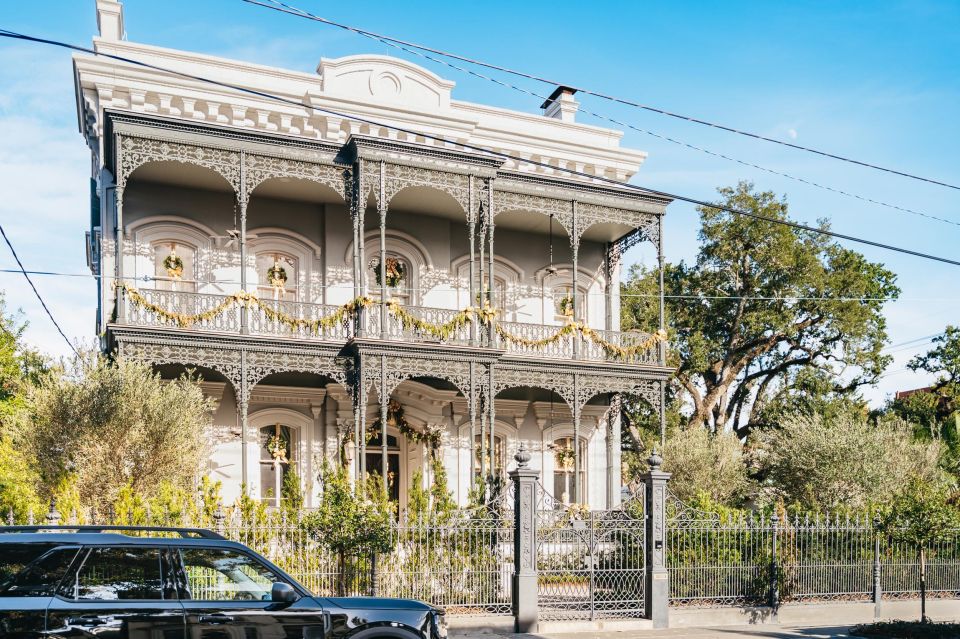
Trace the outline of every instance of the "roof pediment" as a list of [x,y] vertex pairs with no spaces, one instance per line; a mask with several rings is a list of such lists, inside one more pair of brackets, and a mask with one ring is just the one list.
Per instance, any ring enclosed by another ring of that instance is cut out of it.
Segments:
[[401,59],[379,55],[363,54],[332,59],[322,58],[316,70],[321,77],[322,89],[324,93],[351,97],[417,109],[442,110],[449,108],[451,91],[456,82],[444,79],[424,68]]

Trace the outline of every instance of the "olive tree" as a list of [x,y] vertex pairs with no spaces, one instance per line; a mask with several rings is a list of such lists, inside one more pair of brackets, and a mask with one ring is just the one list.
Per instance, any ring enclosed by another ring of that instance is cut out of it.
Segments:
[[206,451],[206,433],[211,417],[211,406],[194,377],[186,376],[173,380],[164,380],[147,365],[123,359],[113,362],[98,356],[90,356],[70,370],[54,370],[43,376],[28,398],[29,420],[20,437],[35,459],[44,489],[49,494],[67,483],[74,487],[82,504],[103,512],[113,504],[124,488],[146,498],[152,497],[161,487],[193,489],[199,478]]
[[914,440],[912,425],[898,419],[883,419],[876,423],[869,420],[866,415],[847,413],[828,418],[821,415],[799,414],[783,418],[778,428],[763,432],[752,447],[751,455],[767,491],[772,492],[772,497],[813,510],[861,509],[887,502],[912,477],[919,476],[931,481],[939,476],[940,443]]

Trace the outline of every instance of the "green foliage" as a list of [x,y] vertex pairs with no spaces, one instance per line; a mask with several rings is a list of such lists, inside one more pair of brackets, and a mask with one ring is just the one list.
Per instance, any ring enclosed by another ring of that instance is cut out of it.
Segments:
[[954,538],[960,525],[960,513],[955,505],[951,503],[951,495],[947,485],[941,482],[933,482],[915,476],[893,500],[880,522],[880,527],[891,539],[915,546],[919,551],[920,566],[921,622],[928,621],[926,614],[926,556],[930,548],[940,542]]
[[682,501],[691,502],[698,498],[705,497],[711,501],[727,504],[739,503],[747,494],[750,484],[747,474],[746,460],[741,442],[731,433],[711,433],[702,428],[690,428],[676,431],[667,439],[662,453],[664,470],[673,474],[670,483],[671,491]]
[[[899,296],[894,274],[879,263],[868,262],[862,255],[814,233],[701,206],[700,249],[695,263],[668,265],[664,273],[670,343],[670,364],[676,366],[675,390],[692,409],[688,424],[716,431],[732,428],[743,437],[757,426],[752,416],[773,394],[792,388],[798,378],[790,372],[807,367],[828,371],[844,366],[850,374],[841,382],[833,378],[834,393],[845,394],[877,379],[890,359],[881,353],[887,335],[881,300]],[[770,192],[753,192],[753,185],[742,181],[737,187],[720,189],[723,205],[777,220],[789,220],[787,204]],[[622,326],[650,329],[656,313],[652,304],[632,300],[623,307]],[[655,272],[636,268],[623,288],[624,295],[650,293]]]
[[45,367],[42,358],[23,344],[22,338],[26,325],[16,316],[6,314],[4,296],[0,292],[0,519],[5,521],[12,512],[15,522],[25,523],[31,510],[37,517],[46,512],[47,506],[37,493],[38,475],[36,469],[36,459],[23,447],[19,436],[24,427],[25,413],[24,394],[34,383]]
[[15,523],[26,524],[30,511],[39,516],[46,512],[46,506],[37,494],[35,487],[39,479],[35,469],[27,458],[14,445],[11,438],[0,436],[0,520],[6,521],[11,512]]
[[163,481],[183,489],[194,487],[205,452],[204,432],[210,421],[210,405],[193,376],[165,382],[146,365],[125,360],[112,363],[98,357],[90,357],[86,370],[78,364],[69,376],[54,370],[42,377],[39,385],[29,396],[30,421],[22,436],[27,448],[37,460],[40,477],[46,492],[50,492],[68,475],[72,476],[83,503],[103,511],[117,499],[125,485],[144,498],[154,497]]
[[764,432],[757,438],[752,453],[759,475],[763,478],[767,499],[780,499],[810,511],[862,510],[890,500],[902,485],[917,475],[932,480],[939,476],[938,462],[940,451],[939,443],[914,441],[912,427],[901,420],[888,418],[874,424],[864,416],[842,414],[832,420],[816,415],[797,415],[784,419],[779,428]]
[[281,490],[281,505],[288,516],[293,516],[302,509],[304,500],[303,492],[299,475],[295,470],[289,469],[284,475]]
[[356,486],[351,485],[351,480],[343,468],[332,468],[326,463],[321,472],[322,495],[316,510],[305,517],[305,526],[312,536],[324,546],[341,556],[355,556],[387,551],[390,546],[390,530],[393,519],[393,507],[384,494],[382,484],[373,476],[366,482],[358,482]]
[[960,527],[960,511],[950,502],[951,492],[945,484],[914,477],[905,486],[893,499],[880,522],[881,529],[894,540],[913,545],[919,548],[928,548],[938,542],[952,539],[955,535],[955,530]]
[[411,477],[411,485],[407,493],[407,517],[410,522],[423,522],[428,519],[430,507],[428,491],[423,488],[423,473],[419,470],[415,470]]

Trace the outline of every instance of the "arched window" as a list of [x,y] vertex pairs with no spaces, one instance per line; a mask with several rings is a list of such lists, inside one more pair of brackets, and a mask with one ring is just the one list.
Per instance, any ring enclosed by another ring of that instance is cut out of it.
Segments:
[[259,429],[260,455],[260,493],[263,500],[275,506],[279,506],[284,496],[284,482],[296,461],[293,454],[296,449],[294,439],[295,431],[287,426],[278,423],[272,426],[266,426]]
[[299,276],[298,259],[288,254],[276,252],[264,252],[256,254],[256,266],[258,286],[257,291],[259,297],[264,300],[287,301],[296,301],[298,297],[298,288]]
[[[574,499],[575,456],[572,437],[562,437],[555,439],[550,447],[554,455],[553,495],[555,500],[564,504],[572,503]],[[581,438],[579,445],[580,468],[579,479],[579,487],[581,496],[587,495],[586,488],[586,448],[584,440]]]
[[196,252],[195,248],[187,244],[164,240],[151,243],[153,258],[155,285],[156,289],[165,290],[194,292],[196,288],[196,279],[195,270]]

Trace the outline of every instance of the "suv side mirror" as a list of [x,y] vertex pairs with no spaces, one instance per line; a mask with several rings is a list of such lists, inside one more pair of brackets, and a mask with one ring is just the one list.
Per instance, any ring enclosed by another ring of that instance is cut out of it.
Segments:
[[271,593],[271,601],[279,603],[295,603],[299,598],[299,596],[292,586],[283,582],[276,582],[272,584]]

